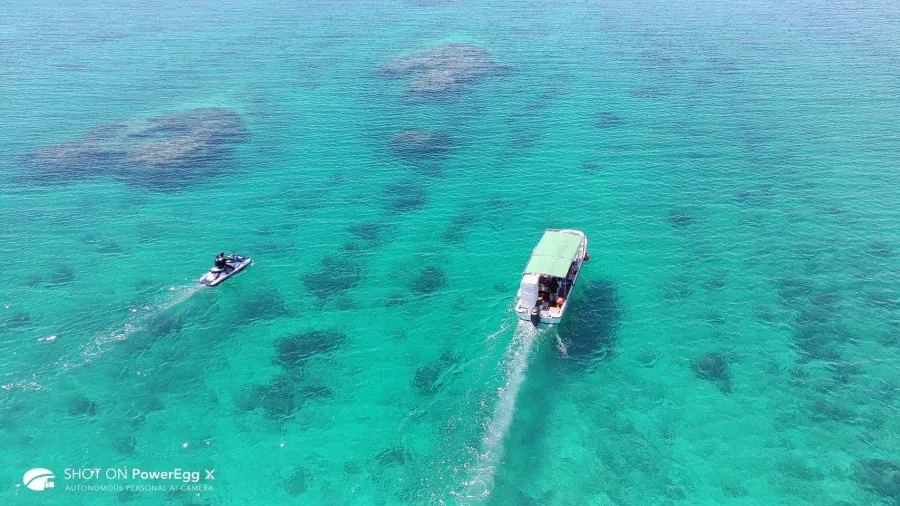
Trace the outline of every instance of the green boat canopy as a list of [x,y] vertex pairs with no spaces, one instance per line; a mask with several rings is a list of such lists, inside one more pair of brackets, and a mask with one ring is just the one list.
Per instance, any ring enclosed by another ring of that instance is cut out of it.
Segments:
[[534,250],[524,273],[529,274],[540,274],[563,278],[567,276],[571,265],[576,256],[582,237],[578,235],[547,230]]

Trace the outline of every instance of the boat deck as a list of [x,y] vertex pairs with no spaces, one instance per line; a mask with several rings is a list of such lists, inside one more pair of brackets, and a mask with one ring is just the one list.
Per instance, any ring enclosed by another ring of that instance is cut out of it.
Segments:
[[560,323],[569,304],[571,295],[587,255],[587,239],[582,232],[575,230],[558,230],[548,229],[533,253],[525,272],[519,291],[515,311],[520,319],[532,321],[536,325],[540,323],[552,325]]

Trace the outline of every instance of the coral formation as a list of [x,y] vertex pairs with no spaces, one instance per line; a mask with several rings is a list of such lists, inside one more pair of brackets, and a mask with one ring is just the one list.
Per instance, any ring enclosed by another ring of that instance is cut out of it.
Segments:
[[392,139],[392,149],[401,157],[412,160],[443,157],[449,154],[453,147],[453,140],[448,134],[439,132],[412,129],[403,131],[394,135]]
[[597,115],[593,123],[593,126],[598,129],[611,129],[623,126],[625,123],[624,119],[613,113],[608,111],[600,111]]
[[321,269],[305,273],[302,278],[305,288],[320,298],[325,299],[339,295],[358,286],[364,279],[362,268],[348,259],[340,257],[326,257],[321,260]]
[[384,192],[385,207],[389,213],[397,214],[417,210],[425,206],[427,202],[427,195],[424,189],[419,185],[410,181],[400,181],[386,185]]
[[65,181],[94,176],[111,176],[130,184],[158,189],[176,189],[217,172],[221,161],[230,155],[232,146],[249,140],[249,133],[239,115],[228,108],[198,108],[150,118],[143,122],[131,125],[109,124],[95,128],[79,138],[38,149],[30,154],[28,162],[32,169],[30,177],[43,182]]
[[485,50],[465,43],[447,43],[437,47],[426,49],[409,56],[396,59],[378,68],[378,74],[389,77],[409,77],[407,91],[412,94],[433,98],[441,97],[460,90],[464,84],[476,82],[488,77],[500,74],[506,70],[504,66],[494,63]]
[[568,357],[577,363],[589,365],[596,359],[607,359],[612,357],[617,339],[617,333],[622,317],[622,309],[620,305],[617,286],[610,281],[603,280],[589,283],[586,288],[573,303],[572,307],[567,312],[566,320],[559,330],[560,338],[566,346]]
[[727,354],[717,353],[706,353],[692,360],[691,365],[691,370],[697,378],[703,379],[714,383],[718,389],[724,393],[731,393],[731,385],[732,379],[730,363],[730,358]]
[[888,499],[895,504],[900,504],[900,462],[894,460],[880,459],[863,459],[856,462],[855,477],[858,483],[864,488],[884,498]]
[[346,335],[338,331],[332,330],[316,330],[289,335],[275,342],[276,352],[275,363],[286,367],[297,367],[303,365],[311,356],[329,353],[341,346],[346,339]]
[[447,280],[444,271],[438,267],[434,266],[425,266],[413,280],[411,287],[412,291],[421,294],[430,294],[442,289],[447,285]]

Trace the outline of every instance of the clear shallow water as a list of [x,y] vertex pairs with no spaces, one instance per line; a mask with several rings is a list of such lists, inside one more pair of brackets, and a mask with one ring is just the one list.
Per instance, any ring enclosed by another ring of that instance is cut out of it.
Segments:
[[[890,480],[894,468],[867,459],[898,460],[898,345],[900,134],[900,12],[894,2],[683,4],[656,2],[537,4],[502,2],[332,4],[246,3],[214,7],[205,3],[5,3],[0,28],[0,118],[2,345],[0,504],[124,502],[136,504],[395,503],[582,504],[869,504],[900,499]],[[238,114],[250,138],[226,146],[191,183],[171,188],[85,163],[99,175],[63,182],[35,177],[34,151],[79,139],[98,126],[124,122],[133,133],[150,118],[202,107],[220,107]],[[509,313],[519,274],[543,227],[577,227],[589,234],[592,258],[568,321],[554,333],[525,335]],[[215,491],[205,494],[33,493],[15,485],[31,467],[117,467],[216,467]],[[409,78],[387,79],[376,72],[384,64],[448,41],[481,47],[507,71],[462,84],[457,93],[437,99],[409,94]],[[213,291],[194,285],[218,250],[242,250],[257,259],[253,268]],[[411,127],[441,132],[453,139],[449,154],[421,160],[398,155],[392,136]],[[309,286],[338,279],[341,296],[323,297]]]

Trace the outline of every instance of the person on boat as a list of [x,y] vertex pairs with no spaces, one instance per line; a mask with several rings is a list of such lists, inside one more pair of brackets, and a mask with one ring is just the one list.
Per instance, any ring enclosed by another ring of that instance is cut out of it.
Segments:
[[556,277],[552,277],[549,282],[548,286],[549,288],[549,293],[552,295],[557,295],[560,287],[558,279]]
[[215,267],[223,270],[226,274],[233,269],[227,262],[224,252],[220,252],[218,256],[215,259]]

